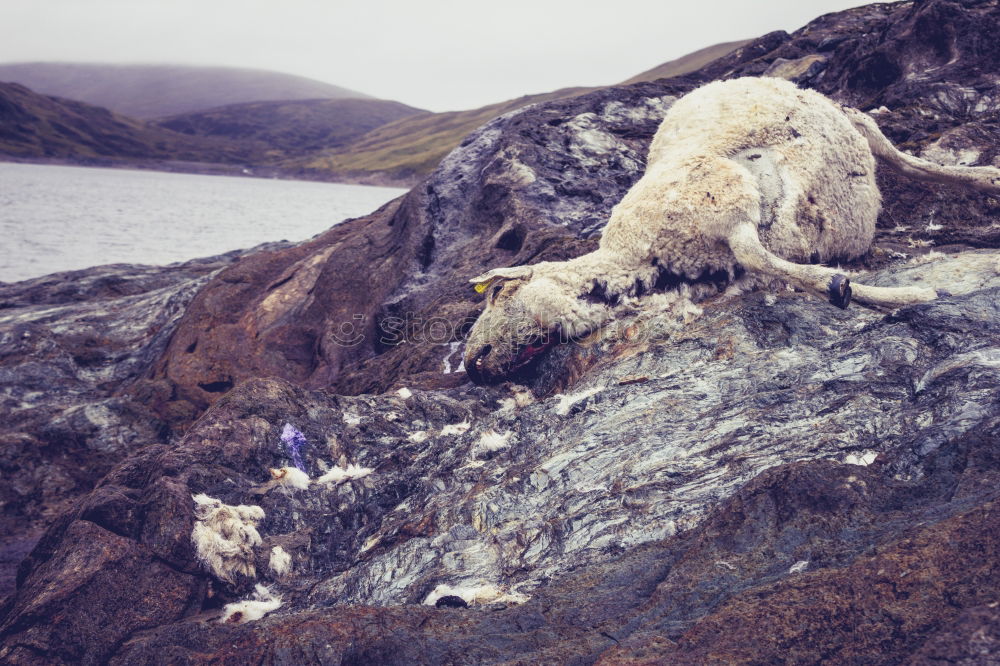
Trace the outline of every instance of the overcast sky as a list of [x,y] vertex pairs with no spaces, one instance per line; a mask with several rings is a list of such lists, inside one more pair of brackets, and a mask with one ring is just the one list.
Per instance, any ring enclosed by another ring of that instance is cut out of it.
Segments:
[[866,3],[852,0],[505,0],[0,0],[0,62],[55,61],[207,64],[262,68],[305,76],[434,111],[469,109],[531,93],[547,92],[563,87],[613,84],[672,59],[711,44],[755,37],[775,29],[794,30],[822,14]]

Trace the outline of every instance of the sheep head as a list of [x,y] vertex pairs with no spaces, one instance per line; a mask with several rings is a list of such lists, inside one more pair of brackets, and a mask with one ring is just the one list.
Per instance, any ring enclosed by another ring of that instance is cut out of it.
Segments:
[[468,335],[464,357],[464,365],[471,380],[478,384],[499,382],[527,366],[540,354],[556,343],[591,331],[610,317],[610,311],[606,304],[588,301],[584,296],[588,289],[575,277],[579,273],[569,269],[567,262],[545,262],[533,265],[492,270],[472,280],[478,290],[486,294],[486,307]]

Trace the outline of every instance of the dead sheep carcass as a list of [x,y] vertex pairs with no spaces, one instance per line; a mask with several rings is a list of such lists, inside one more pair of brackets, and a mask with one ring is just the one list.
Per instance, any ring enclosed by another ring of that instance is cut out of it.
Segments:
[[667,113],[650,146],[645,174],[613,209],[597,250],[569,261],[494,269],[471,280],[487,293],[487,307],[469,334],[464,364],[471,379],[479,383],[504,379],[557,339],[584,335],[610,320],[619,301],[668,285],[742,282],[753,285],[777,279],[846,307],[852,297],[871,305],[893,307],[935,299],[935,289],[923,287],[879,288],[851,282],[846,276],[819,263],[857,258],[870,249],[882,200],[875,180],[875,156],[900,173],[922,180],[957,185],[993,193],[1000,192],[1000,170],[990,167],[945,167],[897,151],[867,114],[840,106],[820,94],[776,78],[743,78],[710,83],[679,99]]

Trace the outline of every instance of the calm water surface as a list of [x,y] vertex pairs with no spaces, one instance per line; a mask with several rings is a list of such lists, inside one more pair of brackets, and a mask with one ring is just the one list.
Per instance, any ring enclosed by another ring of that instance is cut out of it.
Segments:
[[295,181],[167,173],[150,171],[0,163],[0,281],[12,282],[52,273],[111,263],[166,264],[281,240],[302,241],[348,218],[365,215],[406,191],[402,189]]

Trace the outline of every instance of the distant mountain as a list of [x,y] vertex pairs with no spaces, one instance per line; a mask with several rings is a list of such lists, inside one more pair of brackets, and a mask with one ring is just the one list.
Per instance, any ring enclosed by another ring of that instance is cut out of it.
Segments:
[[108,108],[116,112],[144,119],[158,118],[245,102],[314,99],[373,98],[362,93],[311,79],[282,73],[260,70],[223,67],[204,67],[173,65],[128,65],[61,63],[17,63],[0,65],[0,80],[19,83],[39,93],[73,99]]
[[676,59],[664,63],[624,81],[621,85],[635,83],[679,76],[696,71],[713,61],[726,55],[747,44],[753,40],[743,40],[721,43],[701,49]]
[[244,161],[254,157],[241,147],[226,143],[190,137],[158,127],[150,127],[144,123],[86,103],[38,94],[21,85],[0,83],[0,155],[29,159],[52,158],[86,161],[96,158],[144,160],[175,160],[218,163]]
[[260,143],[264,148],[294,154],[340,147],[376,128],[399,119],[429,114],[429,112],[392,101],[372,99],[325,99],[270,102],[252,102],[170,117],[156,122],[161,127],[188,135],[223,138],[235,141]]
[[[518,98],[467,111],[429,113],[395,102],[379,100],[317,81],[271,72],[212,67],[28,64],[0,66],[0,81],[14,74],[23,80],[34,79],[42,90],[59,90],[59,95],[103,101],[117,110],[132,109],[133,115],[159,119],[145,123],[77,102],[37,95],[19,86],[0,87],[0,155],[75,157],[99,156],[246,164],[259,173],[283,174],[316,179],[401,184],[412,183],[429,172],[472,131],[499,115],[533,104],[588,93],[596,88],[571,88]],[[747,42],[729,42],[710,46],[630,78],[625,84],[687,74],[735,50]]]

